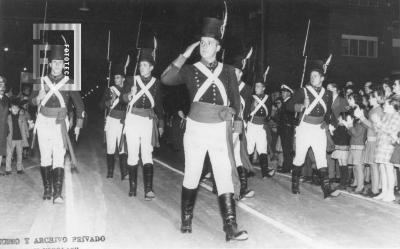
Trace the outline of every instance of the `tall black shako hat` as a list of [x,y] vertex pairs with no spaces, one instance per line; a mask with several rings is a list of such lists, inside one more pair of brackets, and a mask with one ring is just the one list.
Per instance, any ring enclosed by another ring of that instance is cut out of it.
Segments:
[[225,26],[222,24],[224,24],[222,20],[212,17],[203,18],[203,20],[201,33],[201,37],[210,37],[215,39],[219,41],[222,41],[224,34],[225,30]]
[[64,60],[64,45],[50,45],[49,48],[50,48],[50,52],[49,61],[51,62],[53,60]]
[[324,66],[324,62],[321,60],[315,60],[310,62],[309,70],[309,74],[314,71],[320,73],[320,75],[325,76]]
[[125,71],[125,65],[121,64],[115,64],[112,69],[112,74],[113,76],[118,75],[125,76],[126,72]]
[[318,72],[323,76],[325,76],[332,59],[332,55],[331,53],[325,62],[321,60],[315,60],[310,63],[309,72],[310,73],[314,71]]
[[139,62],[144,61],[148,62],[153,65],[155,65],[154,53],[154,49],[148,48],[142,48],[140,51]]

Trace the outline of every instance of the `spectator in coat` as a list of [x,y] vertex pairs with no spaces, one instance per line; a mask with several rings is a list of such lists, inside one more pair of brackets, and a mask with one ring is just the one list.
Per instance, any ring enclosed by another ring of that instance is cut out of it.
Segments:
[[2,157],[6,155],[7,149],[7,141],[8,127],[7,120],[9,108],[9,100],[7,96],[5,94],[6,88],[6,84],[7,82],[5,77],[1,76],[0,77],[0,163],[1,165]]

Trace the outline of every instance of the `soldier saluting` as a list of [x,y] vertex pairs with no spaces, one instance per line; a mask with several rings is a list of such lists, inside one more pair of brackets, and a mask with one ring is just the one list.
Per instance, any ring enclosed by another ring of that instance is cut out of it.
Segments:
[[[233,151],[232,136],[232,118],[237,119],[235,132],[241,132],[241,122],[238,115],[240,111],[240,101],[237,78],[233,67],[216,61],[217,52],[221,49],[220,43],[223,36],[224,25],[221,20],[214,18],[204,18],[201,40],[189,46],[166,70],[161,77],[162,82],[167,85],[186,84],[192,104],[187,118],[186,129],[184,137],[185,167],[185,172],[182,189],[181,210],[181,233],[192,232],[192,221],[195,199],[206,153],[209,153],[218,193],[218,198],[224,225],[223,228],[226,234],[226,240],[246,240],[248,236],[246,231],[239,231],[237,227],[234,192],[239,195],[238,185],[234,190],[233,175],[238,183],[237,174]],[[200,49],[201,60],[192,65],[183,65],[198,45]]]
[[[64,64],[64,45],[52,45],[50,59],[49,57],[51,71],[48,75],[40,78],[41,84],[41,90],[32,92],[31,101],[33,104],[38,106],[38,114],[35,125],[36,127],[41,158],[41,172],[44,188],[43,200],[50,200],[53,193],[53,203],[63,203],[62,190],[64,175],[64,158],[66,151],[66,147],[73,154],[69,139],[68,130],[70,126],[67,114],[67,107],[71,99],[75,107],[77,120],[75,130],[76,140],[83,125],[84,113],[84,105],[79,91],[65,91],[61,89],[64,85],[73,83],[73,80],[63,74]],[[53,192],[51,184],[53,182]],[[71,158],[75,158],[72,154]]]
[[287,103],[287,110],[301,113],[299,125],[296,127],[295,152],[295,158],[293,159],[292,182],[292,191],[295,195],[300,193],[299,186],[299,180],[307,152],[310,147],[312,148],[315,158],[321,183],[321,187],[324,194],[324,198],[337,195],[336,191],[333,190],[329,182],[326,154],[327,144],[327,137],[326,130],[330,121],[332,101],[332,96],[331,92],[326,90],[322,85],[325,78],[326,65],[321,61],[315,61],[312,65],[310,72],[310,84],[296,91],[294,95]]
[[123,91],[122,99],[128,106],[125,122],[124,132],[126,137],[128,152],[128,164],[129,184],[130,188],[129,192],[129,196],[136,196],[137,184],[137,171],[139,160],[139,152],[140,152],[143,168],[144,195],[146,200],[152,200],[155,196],[153,189],[153,161],[152,152],[154,146],[159,146],[158,140],[158,136],[163,134],[164,123],[163,118],[163,111],[160,92],[160,84],[158,80],[151,75],[155,64],[154,58],[150,49],[141,49],[139,60],[139,71],[140,75],[136,75],[129,79]]
[[124,180],[127,174],[127,154],[123,145],[120,150],[119,147],[126,111],[126,104],[120,99],[125,81],[125,69],[123,65],[119,64],[114,67],[113,71],[114,79],[114,85],[106,89],[105,95],[105,105],[108,110],[108,114],[106,118],[105,131],[106,135],[107,153],[107,178],[113,178],[114,167],[115,163],[115,157],[114,155],[117,149],[118,149],[121,176],[121,180]]

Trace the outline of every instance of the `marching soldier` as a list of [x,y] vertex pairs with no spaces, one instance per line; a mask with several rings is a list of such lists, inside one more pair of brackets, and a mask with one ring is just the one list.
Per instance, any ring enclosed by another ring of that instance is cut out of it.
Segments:
[[265,77],[267,72],[265,72],[263,77],[259,77],[256,81],[255,86],[255,94],[247,98],[246,102],[246,107],[244,113],[244,118],[248,120],[246,138],[247,136],[247,150],[249,155],[252,155],[256,150],[258,154],[263,178],[268,177],[272,177],[275,173],[275,169],[269,169],[268,164],[268,146],[267,133],[266,129],[269,129],[266,125],[271,113],[272,107],[272,101],[269,95],[265,94]]
[[124,131],[128,150],[128,164],[129,184],[130,188],[129,192],[129,196],[136,196],[137,182],[137,170],[139,162],[139,152],[140,152],[143,168],[144,195],[146,200],[152,200],[155,196],[153,189],[153,161],[152,154],[154,146],[159,146],[158,140],[158,136],[163,134],[164,129],[163,112],[160,91],[160,83],[152,74],[155,62],[151,50],[142,48],[139,60],[139,69],[140,75],[136,75],[128,81],[123,91],[122,98],[124,102],[128,104],[127,114],[126,114]]
[[[250,198],[254,197],[254,191],[247,188],[248,178],[248,173],[252,168],[248,155],[247,150],[246,138],[245,133],[239,134],[234,132],[233,137],[234,153],[236,165],[240,182],[240,198]],[[240,112],[239,114],[240,118],[243,118],[243,112],[245,108],[246,100],[252,95],[252,91],[251,87],[246,84],[242,80],[243,70],[245,67],[247,58],[242,58],[244,57],[239,55],[234,57],[233,65],[237,79],[239,84],[240,104]]]
[[[50,200],[53,193],[53,203],[63,203],[62,190],[64,175],[64,158],[67,147],[71,155],[71,158],[75,158],[68,135],[68,130],[70,126],[67,114],[67,107],[71,99],[75,107],[77,119],[75,130],[76,140],[83,125],[84,113],[84,106],[79,91],[65,91],[60,88],[73,82],[69,77],[63,74],[64,64],[64,45],[53,45],[51,48],[51,54],[49,60],[49,65],[51,69],[50,74],[40,79],[42,88],[38,91],[33,91],[31,100],[33,104],[38,106],[39,111],[36,121],[35,128],[37,132],[39,146],[41,157],[41,172],[44,188],[43,200]],[[53,181],[53,191],[51,184]]]
[[293,152],[294,125],[294,113],[287,109],[287,104],[291,97],[294,92],[290,87],[285,84],[281,85],[281,93],[283,101],[280,114],[278,126],[278,133],[280,137],[282,146],[283,156],[283,164],[280,173],[288,173],[292,170]]
[[[223,37],[224,26],[221,20],[214,18],[205,18],[200,40],[191,45],[166,69],[161,78],[162,82],[167,85],[186,84],[191,100],[191,107],[187,118],[186,129],[184,137],[185,165],[185,172],[182,189],[181,212],[181,233],[192,233],[192,222],[195,199],[206,153],[209,153],[218,194],[218,198],[224,225],[223,228],[226,234],[226,240],[246,240],[248,236],[246,231],[241,231],[237,229],[234,193],[239,195],[239,185],[233,151],[232,136],[232,118],[234,118],[234,132],[241,132],[241,122],[238,115],[240,111],[240,101],[237,78],[233,67],[224,64],[217,61],[216,56],[221,47],[220,43]],[[192,65],[183,65],[198,45],[200,49],[201,60]]]
[[326,155],[327,141],[326,133],[330,120],[332,101],[332,96],[331,92],[326,90],[322,85],[325,78],[325,66],[322,61],[313,62],[310,72],[310,84],[303,88],[299,89],[287,103],[288,110],[301,113],[299,125],[296,127],[295,152],[295,157],[293,161],[292,180],[292,192],[299,195],[299,179],[301,174],[302,168],[308,149],[311,147],[313,151],[321,183],[321,187],[325,198],[332,196],[337,196],[337,192],[332,189],[329,181]]
[[105,105],[108,111],[108,114],[106,118],[105,128],[107,149],[107,178],[113,178],[114,167],[115,161],[115,153],[118,149],[121,176],[121,180],[124,180],[127,175],[127,154],[123,145],[119,150],[119,145],[121,140],[122,130],[126,112],[126,104],[120,99],[125,80],[125,69],[122,65],[118,65],[113,69],[114,81],[115,85],[111,86],[110,88],[106,89],[105,95]]

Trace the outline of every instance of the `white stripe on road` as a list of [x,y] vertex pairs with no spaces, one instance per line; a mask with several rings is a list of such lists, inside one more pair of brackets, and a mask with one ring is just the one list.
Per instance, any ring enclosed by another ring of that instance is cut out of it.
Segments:
[[[356,199],[360,199],[366,201],[374,203],[387,207],[395,208],[400,210],[400,205],[397,204],[393,202],[385,202],[368,197],[363,196],[358,194],[354,194],[344,190],[339,190],[339,194],[340,193],[344,195],[352,197]],[[276,175],[290,179],[292,178],[291,175],[279,173],[280,172],[276,172]],[[254,166],[252,167],[258,170],[260,170],[262,169],[258,166]],[[300,182],[303,182],[301,178]]]
[[[286,233],[291,235],[296,238],[302,241],[310,247],[315,248],[333,248],[333,245],[329,246],[325,243],[323,244],[301,233],[296,230],[291,228],[276,220],[261,213],[242,202],[237,202],[238,207],[244,210],[260,219],[273,226]],[[152,159],[156,162],[164,167],[169,169],[172,171],[181,175],[185,174],[181,171],[176,169],[164,162],[158,159]],[[200,187],[201,186],[211,192],[213,188],[204,183],[200,183]],[[336,246],[335,244],[335,248],[339,248]]]

